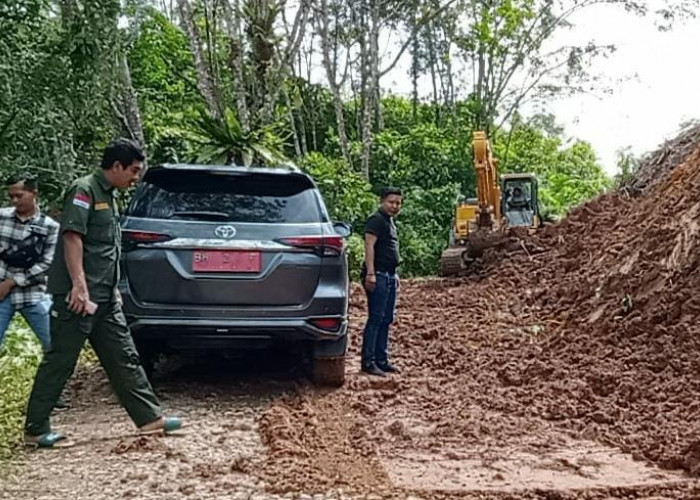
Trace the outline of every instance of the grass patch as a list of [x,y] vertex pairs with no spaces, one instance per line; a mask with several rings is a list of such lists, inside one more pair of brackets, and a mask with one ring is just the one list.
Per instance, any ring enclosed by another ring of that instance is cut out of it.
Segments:
[[24,420],[27,402],[37,368],[42,358],[42,351],[38,340],[24,320],[18,317],[11,324],[6,333],[0,353],[0,412],[0,461],[10,458],[17,447],[22,445]]
[[[36,372],[43,355],[40,343],[31,329],[21,316],[17,315],[8,329],[0,353],[0,411],[0,461],[9,459],[23,444],[23,430],[27,404]],[[84,366],[98,362],[95,354],[91,347],[87,346],[82,350],[77,366]]]

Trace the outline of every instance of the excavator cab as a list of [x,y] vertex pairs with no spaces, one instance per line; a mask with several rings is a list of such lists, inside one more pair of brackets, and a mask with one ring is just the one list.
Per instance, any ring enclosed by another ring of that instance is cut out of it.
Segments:
[[540,218],[538,198],[538,186],[536,177],[530,173],[518,173],[516,174],[506,174],[501,177],[501,190],[502,194],[501,203],[501,213],[505,220],[505,227],[521,227],[536,228],[540,226]]

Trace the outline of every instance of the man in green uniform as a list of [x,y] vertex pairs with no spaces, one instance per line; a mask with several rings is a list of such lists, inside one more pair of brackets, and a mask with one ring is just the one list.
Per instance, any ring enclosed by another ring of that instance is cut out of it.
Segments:
[[53,305],[50,313],[52,345],[39,367],[29,401],[25,427],[27,443],[42,447],[62,447],[74,444],[62,434],[51,432],[49,418],[53,405],[72,373],[85,340],[89,340],[107,374],[115,393],[140,431],[146,433],[165,433],[179,429],[182,422],[177,418],[163,418],[162,410],[142,367],[122,311],[118,289],[121,236],[114,189],[126,189],[138,180],[144,156],[140,149],[131,141],[120,139],[109,145],[104,152],[100,169],[74,182],[67,191],[63,204],[60,233],[55,258],[49,270],[48,290],[53,296]]

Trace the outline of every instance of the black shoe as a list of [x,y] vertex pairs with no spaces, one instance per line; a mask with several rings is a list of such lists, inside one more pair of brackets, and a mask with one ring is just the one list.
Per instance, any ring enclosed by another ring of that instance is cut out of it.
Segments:
[[362,365],[361,371],[370,375],[378,376],[380,377],[384,377],[386,376],[385,372],[378,368],[376,364],[372,363],[367,365]]
[[397,373],[395,374],[401,373],[401,370],[398,368],[389,363],[383,364],[379,364],[379,362],[376,366],[382,371],[388,373]]

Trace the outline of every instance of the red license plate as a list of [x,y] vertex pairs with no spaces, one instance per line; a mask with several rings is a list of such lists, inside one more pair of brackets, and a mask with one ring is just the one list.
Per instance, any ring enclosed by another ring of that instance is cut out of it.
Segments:
[[192,268],[194,272],[259,272],[261,269],[261,252],[253,251],[225,250],[196,250],[193,254]]

